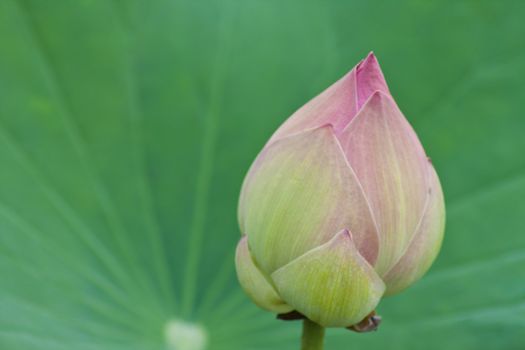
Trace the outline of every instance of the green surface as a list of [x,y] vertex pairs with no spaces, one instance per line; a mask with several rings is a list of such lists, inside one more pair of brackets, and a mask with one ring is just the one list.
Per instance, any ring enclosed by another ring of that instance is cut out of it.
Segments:
[[263,144],[289,114],[342,75],[371,50],[377,54],[396,101],[416,129],[441,178],[448,208],[447,232],[441,254],[426,278],[402,294],[383,300],[378,310],[384,321],[377,333],[357,334],[342,330],[327,330],[327,349],[523,349],[525,345],[525,78],[525,5],[520,1],[366,1],[220,0],[213,1],[1,0],[0,9],[0,350],[166,349],[164,329],[169,320],[180,319],[201,324],[208,334],[208,349],[297,349],[300,337],[300,322],[281,322],[252,305],[239,288],[234,274],[233,253],[239,234],[236,219],[236,206],[242,178]]

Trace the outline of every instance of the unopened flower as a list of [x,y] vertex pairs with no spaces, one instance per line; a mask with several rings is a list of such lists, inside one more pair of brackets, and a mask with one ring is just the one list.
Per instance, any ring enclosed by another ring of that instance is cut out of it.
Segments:
[[238,214],[242,236],[237,248],[236,267],[241,286],[256,304],[267,310],[281,314],[294,311],[325,327],[347,327],[357,324],[373,311],[383,296],[399,292],[418,280],[428,269],[439,251],[444,231],[444,202],[439,180],[416,135],[391,96],[375,56],[371,54],[346,75],[297,111],[276,131],[260,153],[247,174],[241,192]]

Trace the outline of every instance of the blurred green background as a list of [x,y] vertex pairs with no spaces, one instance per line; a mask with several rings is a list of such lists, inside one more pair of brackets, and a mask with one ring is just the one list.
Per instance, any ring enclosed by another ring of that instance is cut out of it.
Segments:
[[378,332],[364,335],[331,328],[327,334],[327,349],[525,349],[525,3],[521,1],[362,1],[256,0],[156,1],[120,0],[0,0],[0,350],[59,349],[151,349],[188,350],[166,335],[166,325],[178,319],[201,327],[196,335],[207,335],[207,349],[298,349],[300,322],[282,322],[252,305],[236,283],[232,255],[239,236],[235,209],[241,182],[252,160],[272,133],[291,113],[353,67],[369,50],[376,52],[397,103],[417,131],[442,180],[449,212],[443,251],[427,276],[403,294],[385,299],[378,308],[384,320]]

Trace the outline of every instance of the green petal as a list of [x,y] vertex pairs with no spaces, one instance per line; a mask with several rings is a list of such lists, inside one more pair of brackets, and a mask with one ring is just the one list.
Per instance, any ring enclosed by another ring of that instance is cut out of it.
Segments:
[[271,276],[282,298],[290,305],[313,321],[325,327],[345,327],[358,323],[371,312],[375,309],[385,289],[385,285],[368,262],[360,255],[351,238],[349,231],[344,230],[335,235],[332,240],[321,246],[312,250],[276,271]]
[[409,286],[423,276],[430,267],[437,255],[440,249],[443,237],[445,224],[445,211],[443,195],[439,180],[435,171],[430,164],[430,192],[425,212],[414,237],[406,252],[394,267],[383,277],[387,287],[386,295],[398,293]]
[[275,290],[254,263],[248,248],[248,241],[246,236],[244,236],[237,245],[236,256],[236,268],[239,282],[244,290],[256,305],[266,310],[277,313],[285,313],[293,310],[292,308],[285,303],[279,296]]
[[369,207],[362,190],[346,160],[342,150],[330,126],[325,126],[277,141],[264,150],[253,165],[245,181],[241,195],[239,210],[241,229],[249,238],[251,251],[261,270],[269,274],[310,250],[330,240],[336,232],[348,227],[354,234],[354,239],[360,252],[372,264],[377,257],[378,245],[377,231],[371,215]]

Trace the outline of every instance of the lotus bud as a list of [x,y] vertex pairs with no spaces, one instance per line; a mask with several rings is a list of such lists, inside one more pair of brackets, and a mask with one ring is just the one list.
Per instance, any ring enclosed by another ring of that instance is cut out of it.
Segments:
[[297,111],[276,131],[253,163],[243,183],[238,213],[242,237],[237,247],[236,266],[240,284],[256,305],[279,314],[296,312],[324,327],[361,327],[368,314],[372,315],[382,297],[402,291],[424,275],[438,254],[444,231],[444,200],[439,180],[415,133],[391,96],[375,56],[371,53],[346,75]]

